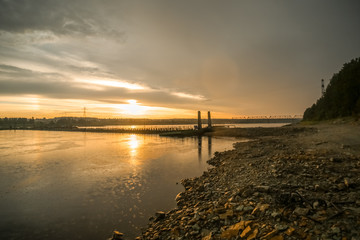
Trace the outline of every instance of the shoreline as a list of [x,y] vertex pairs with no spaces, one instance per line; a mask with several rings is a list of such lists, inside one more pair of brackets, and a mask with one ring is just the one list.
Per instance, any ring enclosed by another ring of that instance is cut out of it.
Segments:
[[233,150],[217,153],[208,162],[212,167],[201,176],[183,180],[182,184],[186,189],[176,197],[177,207],[166,213],[159,212],[151,220],[138,239],[249,239],[356,239],[360,238],[360,127],[359,123],[332,124],[325,123],[308,126],[299,125],[268,129],[239,129],[234,131],[206,133],[213,136],[225,135],[230,136],[252,138],[254,141],[236,143]]

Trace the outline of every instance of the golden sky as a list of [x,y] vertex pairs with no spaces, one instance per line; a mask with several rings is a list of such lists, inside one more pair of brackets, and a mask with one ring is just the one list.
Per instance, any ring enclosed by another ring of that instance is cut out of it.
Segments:
[[245,1],[239,0],[215,1],[211,0],[187,1],[167,1],[151,0],[147,1],[53,0],[14,0],[10,1],[0,0],[0,117],[34,117],[83,116],[84,106],[89,117],[194,118],[197,110],[212,111],[214,117],[233,117],[247,115],[290,115],[300,114],[320,97],[320,79],[325,79],[326,84],[334,73],[341,69],[342,64],[360,55],[360,4],[357,0],[337,1],[320,0],[316,1]]

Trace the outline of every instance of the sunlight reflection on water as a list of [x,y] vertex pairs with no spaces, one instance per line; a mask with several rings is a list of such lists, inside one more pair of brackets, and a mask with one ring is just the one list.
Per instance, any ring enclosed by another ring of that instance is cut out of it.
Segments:
[[198,176],[208,167],[206,161],[213,152],[232,148],[232,144],[236,140],[229,138],[168,138],[155,135],[117,134],[107,133],[85,133],[34,131],[0,131],[0,239],[27,239],[30,235],[32,239],[106,239],[114,229],[122,230],[129,239],[137,235],[140,227],[146,225],[148,218],[159,210],[167,211],[175,206],[174,197],[184,188],[175,184],[184,178]]

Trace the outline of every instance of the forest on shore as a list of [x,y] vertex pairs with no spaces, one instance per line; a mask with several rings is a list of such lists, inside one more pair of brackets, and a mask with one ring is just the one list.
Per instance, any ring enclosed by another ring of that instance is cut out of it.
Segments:
[[303,117],[303,121],[313,121],[326,120],[345,117],[353,116],[358,118],[360,115],[360,58],[356,58],[347,63],[344,64],[341,70],[333,75],[323,95],[310,107],[305,110]]

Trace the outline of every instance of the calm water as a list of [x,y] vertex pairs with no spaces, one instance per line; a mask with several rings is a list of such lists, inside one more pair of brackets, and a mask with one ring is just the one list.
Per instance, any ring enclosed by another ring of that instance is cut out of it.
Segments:
[[184,188],[178,183],[183,178],[198,176],[209,167],[205,162],[212,156],[213,152],[231,149],[235,140],[230,138],[188,138],[184,139],[160,137],[156,135],[142,135],[98,133],[28,131],[0,131],[0,239],[105,239],[111,235],[113,229],[117,229],[125,233],[130,238],[138,235],[141,227],[146,225],[149,217],[159,210],[167,211],[175,207],[174,197]]

